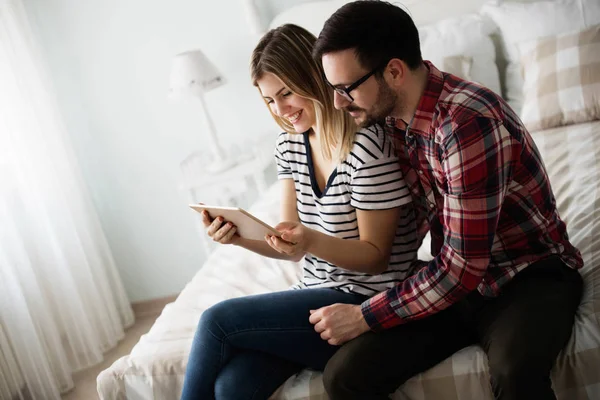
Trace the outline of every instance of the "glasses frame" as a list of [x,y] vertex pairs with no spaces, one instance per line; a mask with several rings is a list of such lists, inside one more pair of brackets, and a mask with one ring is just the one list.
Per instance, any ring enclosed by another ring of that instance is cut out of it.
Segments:
[[367,80],[379,70],[386,67],[389,61],[378,66],[371,71],[366,74],[350,85],[345,88],[336,87],[331,84],[328,80],[326,80],[327,84],[337,93],[345,99],[351,103],[354,102],[354,99],[350,93],[352,91],[359,87],[363,83]]

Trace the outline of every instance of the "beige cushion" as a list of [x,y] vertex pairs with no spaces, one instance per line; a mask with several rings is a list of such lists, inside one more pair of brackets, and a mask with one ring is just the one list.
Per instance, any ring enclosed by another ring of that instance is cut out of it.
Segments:
[[500,65],[504,87],[504,95],[510,105],[517,113],[521,112],[523,105],[523,78],[520,63],[520,55],[517,43],[545,37],[584,30],[600,23],[600,0],[556,0],[542,1],[530,0],[508,1],[490,0],[481,10],[483,14],[491,18],[499,28],[499,51],[501,58],[508,62],[506,66]]
[[523,90],[524,104],[520,117],[530,131],[550,128],[600,119],[600,24],[580,32],[563,34],[537,39],[519,44],[524,82]]
[[472,81],[473,79],[471,73],[472,63],[473,61],[471,57],[460,55],[455,56],[451,56],[443,58],[442,65],[436,65],[437,68],[444,72],[452,74],[468,81]]

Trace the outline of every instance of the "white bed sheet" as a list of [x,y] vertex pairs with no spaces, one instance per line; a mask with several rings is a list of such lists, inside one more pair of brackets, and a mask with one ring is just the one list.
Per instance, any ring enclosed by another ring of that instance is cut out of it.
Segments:
[[[298,264],[267,259],[233,246],[220,246],[210,257],[194,278],[185,288],[175,302],[168,305],[147,334],[143,335],[130,354],[120,359],[97,377],[98,392],[101,399],[157,400],[178,399],[181,393],[186,361],[198,320],[202,311],[218,301],[228,298],[285,289],[298,279],[300,268]],[[553,379],[559,399],[600,399],[600,276],[600,216],[597,211],[600,198],[600,121],[538,132],[534,134],[548,168],[563,216],[568,222],[572,240],[582,251],[586,264],[582,274],[586,283],[584,297],[578,313],[573,335],[553,372]],[[491,398],[488,380],[486,356],[478,347],[472,346],[459,352],[430,370],[410,380],[397,391],[392,399],[430,400],[447,399],[466,400]],[[320,372],[305,370],[287,381],[273,397],[279,399],[325,399]],[[277,222],[279,190],[274,185],[251,210],[259,217],[273,224]]]

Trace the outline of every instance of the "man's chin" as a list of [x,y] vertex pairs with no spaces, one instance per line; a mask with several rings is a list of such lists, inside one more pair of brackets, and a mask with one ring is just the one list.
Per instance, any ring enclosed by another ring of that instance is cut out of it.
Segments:
[[358,118],[354,118],[354,121],[357,127],[362,129],[363,128],[367,127],[369,125],[365,122],[367,122],[364,118],[360,117],[356,117]]
[[363,123],[364,125],[367,121],[367,119],[364,113],[357,112],[353,112],[349,114],[353,119],[356,125],[361,128],[364,128]]
[[361,117],[355,118],[354,120],[357,126],[362,129],[363,128],[367,128],[376,124],[380,123],[380,122],[373,118],[365,117],[367,116],[363,116]]
[[360,128],[366,128],[373,125],[378,122],[374,119],[374,118],[362,110],[360,111],[350,111],[348,112],[353,119],[356,125]]

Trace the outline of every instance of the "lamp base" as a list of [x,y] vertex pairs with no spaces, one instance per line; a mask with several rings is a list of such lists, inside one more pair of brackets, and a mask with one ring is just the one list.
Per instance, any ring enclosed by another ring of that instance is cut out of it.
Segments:
[[210,172],[221,172],[230,168],[236,165],[236,161],[232,159],[216,159],[211,162],[206,166],[206,170]]

